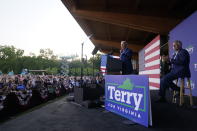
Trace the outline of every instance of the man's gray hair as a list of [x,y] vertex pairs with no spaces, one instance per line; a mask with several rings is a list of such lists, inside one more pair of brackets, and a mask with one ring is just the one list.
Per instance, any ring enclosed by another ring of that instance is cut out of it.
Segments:
[[126,41],[121,41],[121,44],[129,45],[128,44]]
[[174,43],[178,44],[181,48],[182,46],[182,42],[179,40],[175,40]]

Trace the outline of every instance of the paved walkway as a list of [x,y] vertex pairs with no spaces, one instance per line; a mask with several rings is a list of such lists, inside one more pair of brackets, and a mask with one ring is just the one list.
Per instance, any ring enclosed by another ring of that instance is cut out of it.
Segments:
[[159,131],[164,131],[169,130],[176,131],[174,130],[181,131],[179,130],[196,131],[197,129],[197,110],[184,109],[168,103],[166,104],[161,104],[153,103],[153,124],[156,126],[149,128],[147,128],[140,125],[127,125],[123,124],[124,118],[109,112],[107,113],[103,111],[105,110],[101,108],[95,109],[88,109],[72,103],[66,101],[66,97],[64,97],[57,101],[48,104],[42,107],[31,112],[26,113],[6,122],[0,124],[0,131]]

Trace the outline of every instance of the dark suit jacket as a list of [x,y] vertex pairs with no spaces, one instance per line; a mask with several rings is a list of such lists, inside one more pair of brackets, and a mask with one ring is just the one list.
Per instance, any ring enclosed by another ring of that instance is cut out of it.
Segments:
[[131,59],[132,57],[132,50],[129,49],[129,48],[125,48],[127,49],[124,49],[120,55],[120,58],[123,63],[122,66],[122,72],[123,76],[125,74],[132,74],[133,70]]
[[190,60],[190,56],[187,50],[183,49],[181,49],[178,53],[176,57],[174,58],[176,59],[173,59],[175,54],[173,56],[171,60],[172,66],[171,74],[172,72],[176,77],[180,78],[187,77],[191,77],[190,68],[189,69]]

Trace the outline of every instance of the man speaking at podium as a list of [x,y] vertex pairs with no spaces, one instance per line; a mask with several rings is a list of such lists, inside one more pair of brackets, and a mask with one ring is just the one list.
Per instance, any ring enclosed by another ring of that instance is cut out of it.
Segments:
[[125,75],[132,74],[133,70],[131,59],[132,57],[132,50],[131,50],[127,47],[128,45],[126,41],[121,41],[121,47],[120,54],[120,58],[122,62],[122,75]]

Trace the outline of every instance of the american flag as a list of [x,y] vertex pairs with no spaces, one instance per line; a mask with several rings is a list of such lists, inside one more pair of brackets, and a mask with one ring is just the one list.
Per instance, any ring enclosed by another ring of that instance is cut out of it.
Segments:
[[149,75],[149,88],[152,89],[159,89],[160,87],[160,37],[159,35],[154,39],[141,50],[139,54],[139,64],[144,65],[144,67],[142,66],[140,66],[139,70],[139,74]]
[[107,55],[102,55],[101,58],[101,63],[100,70],[102,75],[106,75],[107,71],[106,67],[107,65]]
[[107,74],[107,67],[106,69],[107,63],[107,57],[109,56],[113,58],[120,59],[120,57],[118,56],[106,55],[102,55],[101,57],[101,61],[100,72],[103,76]]

